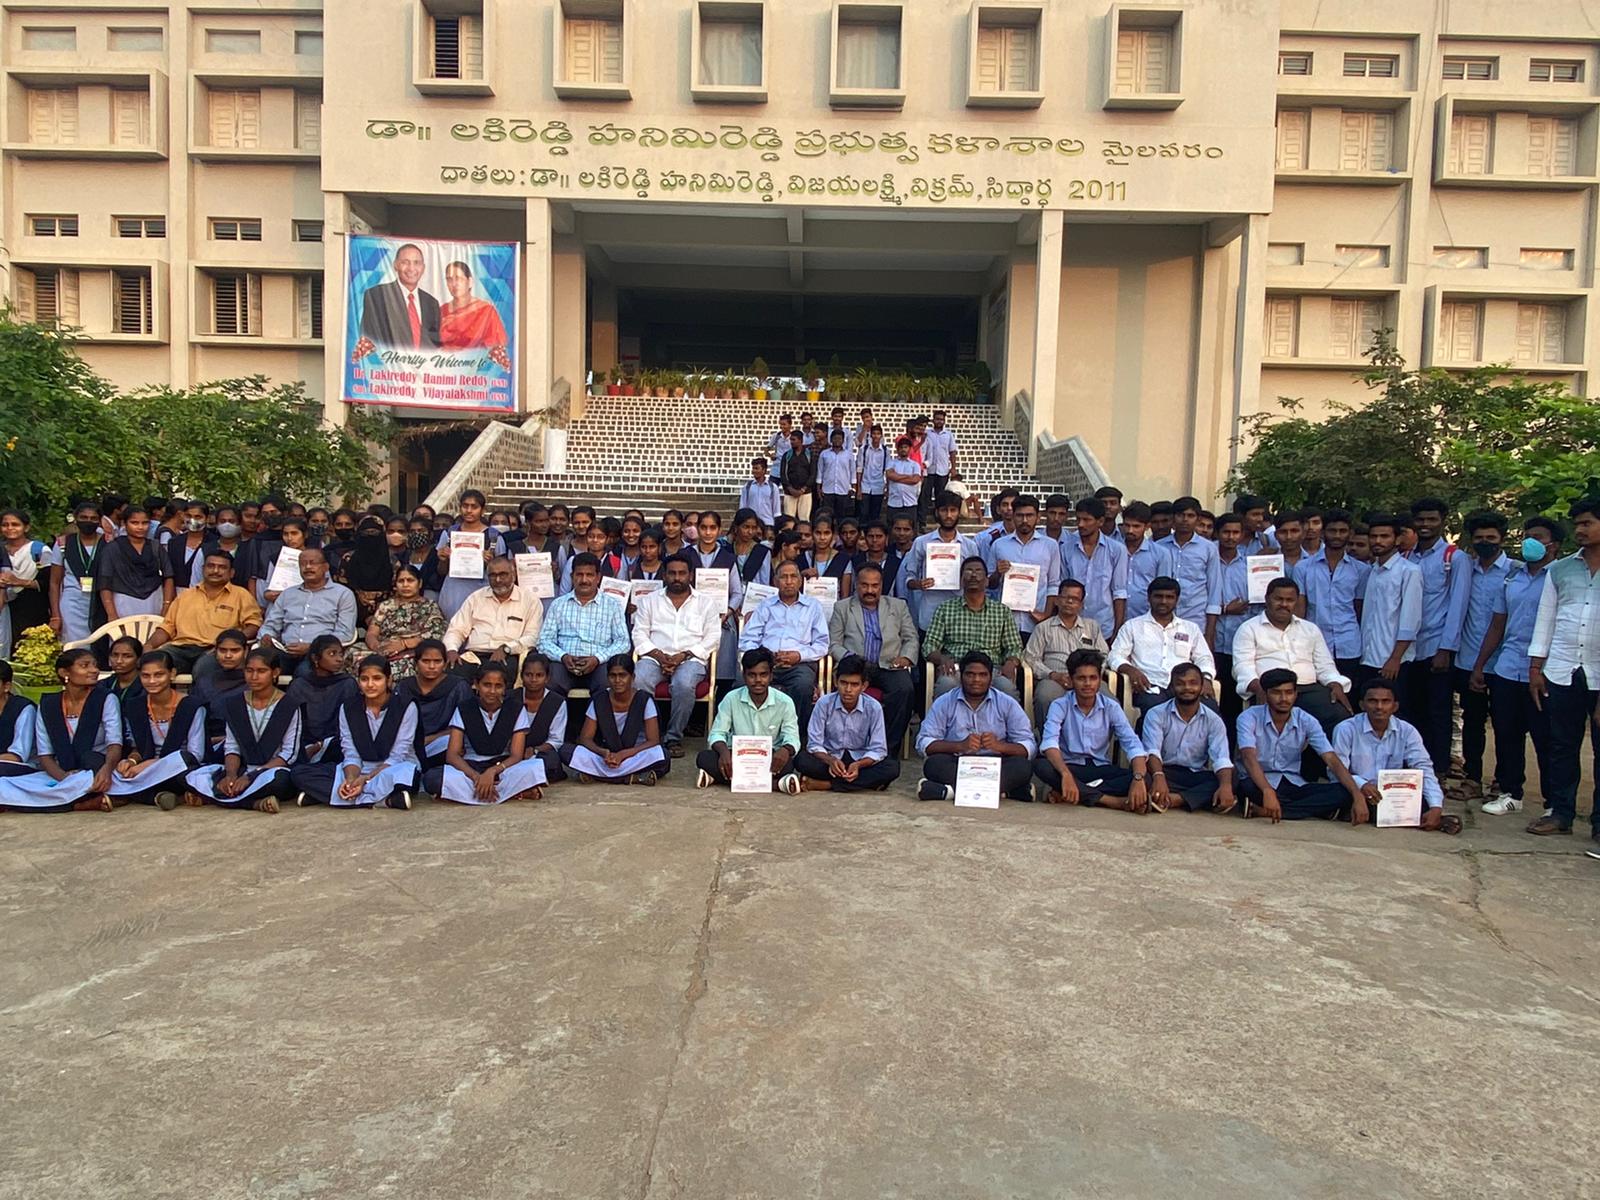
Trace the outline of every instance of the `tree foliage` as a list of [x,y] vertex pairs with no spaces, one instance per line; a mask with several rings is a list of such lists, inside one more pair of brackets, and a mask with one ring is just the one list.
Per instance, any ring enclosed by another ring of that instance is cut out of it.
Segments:
[[323,423],[321,405],[308,397],[301,382],[270,384],[262,377],[207,383],[191,389],[148,388],[121,395],[77,356],[72,335],[0,315],[0,498],[36,516],[64,514],[71,497],[114,491],[140,497],[149,494],[193,496],[233,502],[275,491],[307,502],[364,499],[375,482],[376,455],[359,428],[340,428]]
[[1245,419],[1235,443],[1250,449],[1229,474],[1225,490],[1259,494],[1276,507],[1316,506],[1395,511],[1421,496],[1438,496],[1459,513],[1490,507],[1514,516],[1563,515],[1573,500],[1600,492],[1600,405],[1569,392],[1563,385],[1512,376],[1506,366],[1461,371],[1409,370],[1390,344],[1381,340],[1371,353],[1372,366],[1360,376],[1375,395],[1365,406],[1331,401],[1327,418],[1316,422],[1299,415],[1300,401],[1281,397],[1277,403],[1289,416],[1264,412]]

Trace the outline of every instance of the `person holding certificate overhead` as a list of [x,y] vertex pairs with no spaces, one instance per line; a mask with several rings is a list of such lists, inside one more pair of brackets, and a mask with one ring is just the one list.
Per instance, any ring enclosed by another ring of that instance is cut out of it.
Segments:
[[788,696],[771,688],[774,657],[771,651],[759,646],[743,654],[741,662],[744,686],[731,691],[718,706],[714,722],[707,735],[708,747],[697,756],[697,787],[704,789],[716,784],[730,785],[734,779],[734,738],[766,737],[771,744],[770,770],[774,784],[789,772],[789,766],[800,745],[800,733],[793,702]]
[[958,532],[962,509],[960,496],[946,490],[935,501],[936,529],[915,539],[903,563],[896,592],[909,604],[918,629],[926,632],[939,606],[961,595],[961,562],[980,553],[977,540]]
[[1378,806],[1383,800],[1379,773],[1396,769],[1421,772],[1423,808],[1420,827],[1425,830],[1458,834],[1463,826],[1458,816],[1443,812],[1444,796],[1422,737],[1416,728],[1396,715],[1399,709],[1396,683],[1376,676],[1368,681],[1361,693],[1361,712],[1340,723],[1333,732],[1332,747],[1348,768],[1367,805]]
[[[954,801],[960,758],[969,754],[1001,758],[1001,791],[1014,799],[1029,801],[1035,748],[1033,729],[1020,704],[1010,695],[995,688],[993,662],[987,653],[972,649],[960,661],[960,689],[948,691],[934,701],[918,732],[917,749],[924,756],[923,775],[918,787],[918,800]],[[973,560],[981,571],[981,560]]]

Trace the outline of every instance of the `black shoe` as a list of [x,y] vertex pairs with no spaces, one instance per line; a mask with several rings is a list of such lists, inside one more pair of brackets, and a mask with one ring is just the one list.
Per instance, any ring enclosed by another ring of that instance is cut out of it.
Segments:
[[938,801],[949,802],[954,800],[954,790],[948,786],[923,778],[919,784],[917,795],[918,799],[924,801]]

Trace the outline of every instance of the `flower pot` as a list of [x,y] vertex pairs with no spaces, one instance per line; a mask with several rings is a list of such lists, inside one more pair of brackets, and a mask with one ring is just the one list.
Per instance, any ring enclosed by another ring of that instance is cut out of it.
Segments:
[[607,384],[605,391],[606,396],[619,396],[621,393],[620,385],[612,384]]
[[687,394],[687,389],[683,387],[677,387],[671,390],[674,398],[681,399],[686,398]]
[[635,385],[629,384],[623,384],[621,390],[621,395],[625,397],[632,397],[638,394]]
[[820,391],[812,390],[808,389],[806,393],[807,402],[813,404],[818,402],[821,395]]
[[665,387],[657,387],[653,389],[654,398],[667,398],[668,394],[668,389]]
[[754,399],[761,401],[769,400],[769,390],[765,388],[756,388],[754,391]]

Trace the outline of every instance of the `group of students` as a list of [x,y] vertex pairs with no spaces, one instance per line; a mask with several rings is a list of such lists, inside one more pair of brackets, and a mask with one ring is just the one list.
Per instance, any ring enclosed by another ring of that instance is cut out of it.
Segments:
[[[943,797],[964,752],[1005,757],[1006,791],[1021,797],[1035,777],[1058,798],[1167,807],[1175,771],[1200,773],[1177,791],[1276,816],[1318,811],[1359,819],[1372,802],[1369,773],[1356,771],[1357,733],[1376,742],[1366,758],[1425,772],[1426,826],[1459,827],[1442,808],[1443,786],[1492,814],[1520,810],[1530,739],[1548,805],[1529,832],[1569,833],[1575,816],[1579,750],[1600,677],[1581,606],[1590,594],[1582,565],[1600,554],[1600,517],[1585,503],[1569,514],[1579,553],[1557,562],[1564,528],[1545,516],[1523,521],[1514,559],[1503,550],[1510,526],[1498,513],[1468,515],[1456,542],[1445,537],[1446,505],[1422,498],[1404,515],[1295,509],[1273,515],[1253,496],[1211,514],[1195,498],[1128,504],[1110,487],[1084,499],[999,492],[986,529],[962,532],[963,496],[947,491],[933,495],[934,529],[922,535],[911,503],[891,519],[738,509],[727,535],[715,511],[600,519],[590,507],[530,503],[517,512],[490,512],[480,493],[463,494],[459,514],[299,511],[270,498],[253,507],[250,537],[229,508],[177,501],[149,513],[108,500],[78,506],[73,529],[40,552],[21,513],[0,513],[0,534],[14,569],[0,578],[16,612],[20,559],[32,558],[51,624],[76,633],[84,619],[66,598],[81,595],[123,612],[120,566],[163,550],[167,587],[188,561],[190,587],[208,552],[267,604],[272,550],[315,536],[335,572],[349,579],[363,543],[382,554],[382,569],[354,573],[377,604],[408,569],[447,619],[486,589],[493,563],[531,551],[549,553],[556,585],[518,654],[492,654],[488,675],[543,670],[543,682],[506,678],[503,695],[561,696],[586,682],[593,698],[570,749],[544,735],[535,744],[556,752],[536,783],[507,767],[516,796],[542,786],[576,755],[579,776],[654,782],[679,755],[688,710],[709,684],[679,667],[719,645],[717,720],[696,763],[703,786],[727,779],[730,738],[755,731],[773,736],[775,783],[783,789],[882,787],[897,774],[901,737],[921,707],[922,793]],[[401,736],[373,716],[413,686],[431,695],[420,636],[368,643],[385,654],[344,656],[324,672],[314,647],[301,645],[312,698],[341,678],[363,690],[379,659],[392,686],[375,709],[300,722],[301,746],[252,797],[348,790],[306,772],[340,761],[353,776],[404,765],[366,752],[429,735],[445,753],[443,726]],[[70,704],[22,738],[18,718],[0,726],[14,752],[9,777],[29,763],[59,785],[56,733],[78,739],[83,710]],[[597,579],[666,581],[678,562],[689,583],[625,603],[625,617],[607,616],[604,653],[589,654]],[[1086,651],[1127,679],[1140,727],[1124,729],[1104,704],[1088,705]],[[693,621],[693,650],[672,640],[699,570],[727,570],[729,591],[714,619]],[[449,575],[450,531],[482,530],[488,539],[482,580]],[[175,698],[123,727],[91,713],[117,735],[81,749],[91,758],[178,718]],[[228,723],[228,698],[198,687],[188,699],[208,706],[210,756],[246,746]],[[1002,605],[997,598],[1018,562],[1037,567],[1033,606]],[[418,791],[426,770],[458,766],[420,756],[383,799]],[[1251,559],[1276,555],[1266,603],[1250,603]],[[112,648],[113,680],[112,699],[125,706],[132,650]],[[936,585],[929,557],[961,558],[958,586]],[[1482,793],[1483,752],[1492,726],[1498,751],[1490,796]],[[529,747],[470,742],[515,765],[530,758]],[[1294,702],[1274,710],[1274,670],[1292,676]],[[243,694],[243,662],[228,666],[220,637],[211,656]],[[1034,680],[1035,712],[1016,704],[1022,668]],[[109,773],[150,784],[151,778],[118,754]],[[936,699],[924,706],[914,682],[931,664]],[[96,801],[139,790],[121,783],[82,793]],[[835,581],[825,607],[806,593],[815,579]],[[460,669],[459,644],[440,653],[442,677]],[[820,659],[831,658],[836,689],[822,697]],[[553,636],[548,613],[563,600],[566,635]],[[755,584],[779,593],[748,607],[741,594]],[[670,723],[656,712],[657,686],[671,691]],[[1297,755],[1300,769],[1253,766]],[[269,721],[243,707],[260,741]],[[1195,674],[1197,714],[1184,700]],[[202,776],[191,795],[219,789]],[[1459,727],[1463,762],[1451,759]]]

